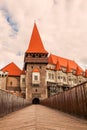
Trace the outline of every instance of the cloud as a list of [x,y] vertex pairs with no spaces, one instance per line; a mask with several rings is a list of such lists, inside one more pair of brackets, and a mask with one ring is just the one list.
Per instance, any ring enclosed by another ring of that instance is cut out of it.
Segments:
[[58,4],[58,0],[53,0],[53,2],[56,6]]
[[18,51],[16,55],[19,56],[25,55],[24,54],[24,53],[19,51]]
[[8,23],[11,27],[14,32],[18,32],[18,26],[16,22],[16,21],[13,20],[11,15],[9,11],[4,7],[0,7],[2,8],[0,9],[3,15]]
[[43,0],[45,1],[37,0],[38,1],[32,0],[25,0],[27,1],[22,0],[18,1],[12,0],[1,0],[0,3],[0,32],[1,30],[0,37],[0,53],[1,51],[0,60],[2,61],[0,66],[2,66],[6,64],[11,61],[11,62],[14,61],[18,66],[23,67],[23,64],[24,54],[27,49],[31,35],[33,27],[34,21],[35,20],[44,45],[46,49],[50,52],[55,54],[61,56],[74,60],[83,66],[87,63],[83,60],[85,56],[86,58],[87,42],[87,0]]

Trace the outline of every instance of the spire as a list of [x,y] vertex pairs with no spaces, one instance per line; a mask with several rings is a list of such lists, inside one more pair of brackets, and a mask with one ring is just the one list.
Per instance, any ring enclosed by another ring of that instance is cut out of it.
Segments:
[[59,61],[57,61],[56,68],[56,70],[61,70],[61,65],[60,67]]
[[49,63],[53,64],[57,64],[58,58],[58,57],[52,54],[50,54],[49,59]]
[[82,74],[82,71],[78,65],[77,67],[76,74],[77,76]]
[[85,71],[85,77],[87,77],[87,68]]
[[31,37],[28,49],[27,49],[26,53],[44,53],[48,54],[48,53],[44,48],[42,41],[40,37],[40,35],[37,28],[36,23],[34,23],[33,31]]
[[67,62],[67,68],[66,72],[69,73],[71,72],[71,68],[70,67],[69,62]]

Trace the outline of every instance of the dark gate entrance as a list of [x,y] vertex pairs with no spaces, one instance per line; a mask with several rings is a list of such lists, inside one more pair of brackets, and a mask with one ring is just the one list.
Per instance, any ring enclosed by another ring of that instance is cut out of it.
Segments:
[[35,98],[32,100],[32,104],[40,104],[40,102],[39,98]]

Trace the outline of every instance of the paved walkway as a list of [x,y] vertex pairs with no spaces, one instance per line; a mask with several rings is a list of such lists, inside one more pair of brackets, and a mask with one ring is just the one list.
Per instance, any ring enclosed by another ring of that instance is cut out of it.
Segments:
[[44,106],[38,105],[32,105],[28,107],[18,111],[12,113],[2,118],[0,118],[0,130],[87,130],[87,121],[82,119],[79,119],[75,117],[69,115],[58,111],[56,110],[51,109]]

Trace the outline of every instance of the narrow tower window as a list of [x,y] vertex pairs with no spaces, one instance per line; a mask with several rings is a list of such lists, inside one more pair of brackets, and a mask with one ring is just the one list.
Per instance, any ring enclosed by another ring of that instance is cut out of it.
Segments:
[[38,76],[36,74],[34,77],[34,80],[38,80]]

